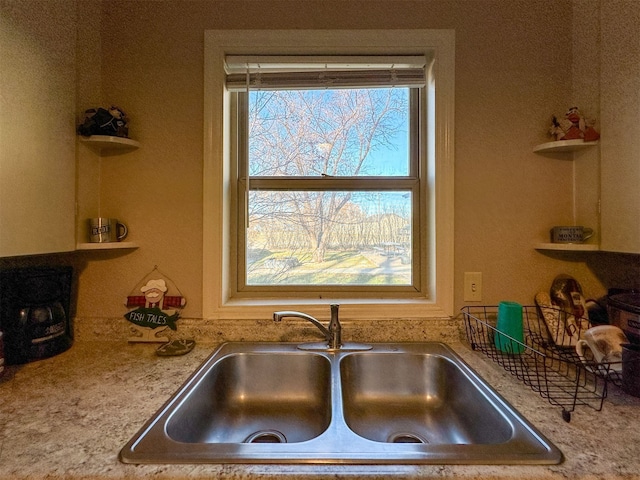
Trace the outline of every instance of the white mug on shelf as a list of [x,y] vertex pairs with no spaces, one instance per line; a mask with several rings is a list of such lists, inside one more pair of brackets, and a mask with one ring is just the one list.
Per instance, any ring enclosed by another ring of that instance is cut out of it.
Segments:
[[550,231],[552,243],[559,243],[563,244],[568,243],[582,243],[593,236],[594,232],[593,229],[582,226],[554,226]]

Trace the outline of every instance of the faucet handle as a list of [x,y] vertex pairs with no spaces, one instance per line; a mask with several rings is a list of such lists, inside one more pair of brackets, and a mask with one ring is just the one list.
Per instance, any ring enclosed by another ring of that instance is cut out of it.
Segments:
[[339,304],[330,304],[331,313],[331,317],[328,329],[330,333],[329,342],[329,347],[335,349],[340,348],[342,343],[341,338],[341,331],[342,327],[339,321]]

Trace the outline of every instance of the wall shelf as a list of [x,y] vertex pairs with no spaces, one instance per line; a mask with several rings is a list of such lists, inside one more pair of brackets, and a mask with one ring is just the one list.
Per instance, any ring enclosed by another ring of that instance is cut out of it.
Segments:
[[105,242],[103,243],[80,243],[76,245],[76,250],[103,250],[126,249],[137,249],[138,245],[132,242]]
[[87,146],[96,150],[100,153],[104,151],[108,151],[112,153],[123,153],[137,149],[140,147],[140,142],[128,138],[113,136],[93,135],[88,137],[81,136],[79,137],[81,142],[86,144]]
[[598,144],[598,141],[586,142],[580,139],[575,140],[564,140],[548,142],[538,145],[533,148],[533,152],[538,153],[556,153],[573,152],[585,148],[594,146]]
[[[533,152],[541,154],[550,153],[572,153],[583,149],[592,147],[597,145],[599,141],[594,141],[586,142],[580,139],[568,140],[553,141],[537,145],[533,148]],[[599,244],[593,244],[559,243],[544,242],[536,244],[534,248],[537,250],[556,251],[569,251],[580,252],[599,251]]]
[[599,251],[599,245],[595,244],[575,244],[569,243],[565,244],[561,243],[540,243],[535,245],[535,250],[544,250],[567,251]]

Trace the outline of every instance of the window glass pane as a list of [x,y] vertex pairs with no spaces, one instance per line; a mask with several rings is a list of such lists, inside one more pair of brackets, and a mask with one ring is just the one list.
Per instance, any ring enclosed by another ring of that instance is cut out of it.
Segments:
[[277,191],[251,191],[249,195],[249,226],[247,230],[247,268],[246,277],[248,285],[307,285],[311,286],[352,285],[412,285],[411,254],[411,191],[301,191],[282,190]]
[[249,92],[249,176],[409,176],[409,88],[371,88],[364,89],[253,91]]

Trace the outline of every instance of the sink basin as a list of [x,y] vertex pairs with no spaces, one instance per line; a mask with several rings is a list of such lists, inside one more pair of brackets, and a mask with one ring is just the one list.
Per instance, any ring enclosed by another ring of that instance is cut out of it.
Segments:
[[368,439],[379,442],[439,444],[502,444],[508,441],[513,434],[513,428],[509,420],[479,388],[470,388],[468,378],[456,364],[441,355],[425,354],[403,354],[373,353],[353,355],[344,358],[341,363],[341,381],[345,421],[354,432]]
[[382,343],[369,345],[367,352],[356,349],[321,351],[304,349],[304,345],[289,343],[227,343],[218,348],[168,401],[120,451],[120,460],[125,463],[305,463],[374,464],[552,464],[562,462],[562,453],[545,438],[476,374],[446,345],[439,343]]
[[289,354],[267,353],[239,353],[224,357],[194,387],[169,418],[166,425],[166,432],[169,438],[178,442],[193,443],[288,443],[305,441],[318,436],[328,427],[331,419],[330,378],[330,361],[319,355],[294,353]]

